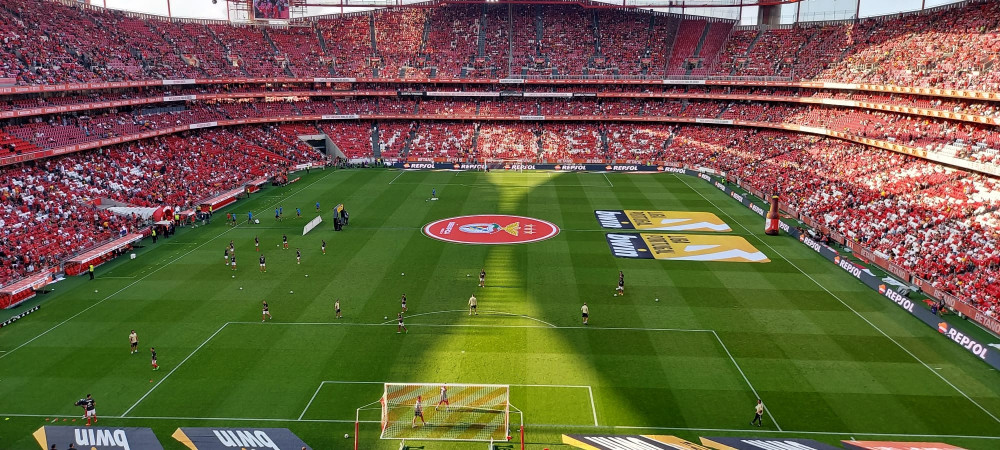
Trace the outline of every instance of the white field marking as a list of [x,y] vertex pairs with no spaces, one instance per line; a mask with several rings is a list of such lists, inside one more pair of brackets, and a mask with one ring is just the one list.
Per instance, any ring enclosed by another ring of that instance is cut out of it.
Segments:
[[391,185],[404,173],[404,171],[400,171],[398,175],[391,180],[388,184]]
[[[428,312],[416,314],[408,315],[403,314],[404,319],[426,315],[430,315],[435,314],[453,312],[464,312],[467,310],[461,309],[454,310],[447,310]],[[396,319],[397,318],[391,319],[382,322],[379,324],[392,324]]]
[[[592,388],[590,385],[573,385],[551,384],[508,384],[504,386],[517,387],[565,388],[587,389],[588,393],[594,420],[594,427],[599,427],[598,423],[596,409],[596,404],[593,397]],[[333,380],[323,380],[320,384],[312,397],[300,415],[298,421],[302,419],[321,389],[326,384],[367,384],[384,385],[386,382],[376,381],[355,381]],[[440,383],[420,383],[392,382],[392,384],[425,385],[423,386],[438,385]],[[471,386],[467,384],[456,384],[448,383],[449,386]],[[491,385],[474,385],[477,386],[493,386]]]
[[227,228],[219,234],[185,253],[166,264],[161,265],[147,274],[91,305],[41,333],[0,356],[2,358],[40,338],[46,334],[81,315],[93,308],[151,276],[160,270],[183,258],[232,230],[232,228]]
[[321,382],[305,407],[302,411],[297,420],[302,420],[305,414],[324,385],[325,381]]
[[500,315],[523,318],[539,322],[547,325],[552,328],[559,328],[553,324],[527,315],[508,313],[508,312],[489,310],[484,310],[484,314]]
[[[530,316],[499,311],[491,310],[483,310],[484,315],[490,314],[524,318],[542,323],[552,328],[558,328],[557,326],[545,321]],[[454,310],[449,310],[435,311],[416,314],[404,316],[404,319],[409,318],[428,315],[457,312],[463,313],[469,311],[466,309],[458,309]],[[381,324],[393,324],[394,319],[383,321]]]
[[594,425],[595,427],[599,426],[598,421],[596,410],[596,404],[594,400],[592,389],[592,387],[588,385],[587,387],[590,398],[592,409],[594,421]]
[[726,211],[721,208],[713,201],[704,196],[699,190],[695,189],[682,178],[678,176],[679,179],[692,190],[696,192],[703,198],[741,227],[752,234],[754,238],[769,248],[776,254],[780,256],[827,293],[860,318],[871,326],[881,334],[892,342],[948,385],[954,389],[973,404],[997,422],[1000,423],[1000,419],[973,399],[963,391],[952,383],[937,371],[933,370],[930,366],[896,340],[890,336],[858,311],[849,305],[837,295],[828,289],[814,278],[789,259],[779,252],[765,240],[753,233],[748,228],[738,221]]
[[[752,391],[756,400],[761,398],[744,372],[734,358],[716,331],[712,329],[712,333],[716,338],[730,359]],[[765,412],[780,432],[782,429],[770,411],[770,408],[765,408]]]
[[[714,334],[756,396],[756,392],[745,375],[714,330],[698,329],[644,328],[630,327],[599,327],[567,326],[561,327],[550,324],[546,326],[536,325],[524,325],[456,324],[427,324],[421,325],[413,324],[417,326],[438,327],[507,328],[567,329],[595,330],[640,331],[708,332]],[[288,323],[276,322],[270,322],[263,324],[257,322],[239,321],[232,321],[224,324],[196,348],[119,417],[123,418],[142,401],[221,331],[231,324],[280,325],[329,325],[352,326],[391,326],[392,322],[374,323],[313,322],[292,322]],[[530,386],[543,387],[588,388],[593,416],[597,427],[596,403],[593,398],[592,390],[589,386],[567,385],[524,385],[512,384],[508,386]],[[300,415],[298,421],[302,418],[319,392],[319,387]],[[382,382],[364,382],[322,381],[320,387],[325,383],[349,383],[360,384],[375,383],[382,384]],[[422,314],[430,314],[442,312],[466,311],[464,310],[453,310],[451,311],[442,311]]]
[[[109,299],[137,284],[165,267],[169,266],[173,263],[217,239],[235,228],[229,227],[214,237],[197,246],[166,264],[154,264],[160,267],[158,267],[147,274],[100,300],[92,304],[86,308],[14,348],[0,355],[1,359],[21,348],[40,338],[46,334],[79,316]],[[331,172],[302,187],[299,192],[305,189],[319,181],[324,179],[336,171]],[[270,208],[269,205],[265,210]],[[272,206],[279,202],[275,202]]]
[[102,276],[101,279],[133,279],[136,277],[132,276]]
[[124,417],[150,394],[167,379],[198,351],[220,332],[230,324],[228,322],[220,327],[211,335],[207,338],[186,357],[181,362],[175,366],[159,381],[122,414],[122,417]]
[[[629,331],[663,331],[686,332],[701,332],[710,333],[714,330],[703,329],[646,328],[638,327],[602,327],[580,326],[555,326],[529,325],[508,325],[486,324],[410,324],[413,326],[421,327],[464,328],[520,328],[586,330]],[[359,326],[382,327],[395,325],[393,321],[378,323],[357,323],[335,322],[269,322],[263,323],[251,321],[232,321],[227,324],[254,324],[264,326],[313,325],[350,326]]]
[[[905,438],[939,438],[1000,440],[1000,436],[933,434],[868,433],[858,432],[775,430],[751,429],[698,428],[643,426],[603,426],[560,424],[541,424],[525,423],[528,427],[591,429],[654,430],[740,433],[755,434],[818,435],[839,436],[871,436]],[[275,418],[191,417],[169,416],[101,416],[110,419],[139,420],[159,420],[218,421],[278,422],[292,423],[296,422],[315,423],[355,423],[355,419],[287,419]],[[52,415],[9,413],[0,413],[3,417],[58,418],[80,418],[82,415]],[[376,420],[361,420],[360,423],[372,424],[381,422]]]
[[611,181],[607,175],[606,171],[605,173],[603,173],[604,178],[607,180],[608,184],[610,187],[614,187],[613,183]]

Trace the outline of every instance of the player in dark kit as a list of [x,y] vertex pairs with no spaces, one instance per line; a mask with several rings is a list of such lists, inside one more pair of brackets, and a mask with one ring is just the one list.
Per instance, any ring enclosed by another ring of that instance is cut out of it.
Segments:
[[266,269],[265,256],[262,254],[259,258],[259,260],[260,272],[265,273]]
[[300,249],[297,248],[296,251],[297,264],[301,264],[301,253]]
[[407,300],[404,292],[401,297],[401,306],[402,312],[406,312],[407,310]]
[[397,316],[398,325],[397,328],[397,334],[398,334],[404,331],[408,332],[408,331],[404,323],[404,321],[402,313],[398,313]]
[[96,403],[91,394],[88,394],[86,398],[82,400],[77,402],[77,405],[82,407],[85,411],[84,417],[87,421],[86,426],[91,426],[91,418],[93,418],[93,423],[97,423],[98,419],[96,413]]
[[259,251],[259,238],[255,236],[255,248],[258,253]]
[[151,347],[151,363],[154,371],[159,369],[159,367],[157,361],[157,355],[155,350],[156,349]]
[[266,300],[261,302],[263,306],[262,313],[262,322],[264,322],[265,318],[269,319],[273,318],[269,312],[269,306]]
[[617,292],[618,294],[623,296],[624,294],[624,275],[622,271],[619,271],[619,279],[618,283]]
[[484,268],[482,268],[479,277],[479,287],[485,287],[485,281],[486,273]]
[[283,245],[283,249],[287,249],[289,248],[288,244],[288,240],[287,235],[283,235],[282,237]]
[[326,244],[325,240],[322,240],[321,247],[322,252],[325,256],[326,252]]

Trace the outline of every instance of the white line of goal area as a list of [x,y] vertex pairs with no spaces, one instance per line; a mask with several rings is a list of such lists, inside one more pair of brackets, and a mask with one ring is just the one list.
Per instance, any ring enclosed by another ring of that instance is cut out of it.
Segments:
[[737,224],[749,233],[753,237],[787,262],[849,310],[893,343],[932,373],[956,391],[995,421],[1000,423],[1000,419],[946,378],[939,372],[930,367],[927,363],[884,331],[860,312],[846,303],[842,298],[833,292],[783,254],[773,247],[769,242],[753,232],[741,222],[737,220],[729,213],[688,183],[684,176],[676,176],[689,188],[711,204],[719,211],[726,215],[733,222]]
[[[594,421],[593,427],[599,427],[596,408],[591,385],[573,385],[551,384],[509,384],[505,385],[513,388],[520,387],[548,388],[559,389],[586,389],[587,391]],[[320,381],[320,384],[299,416],[297,421],[303,421],[303,418],[315,399],[326,384],[354,384],[377,385],[384,385],[384,382],[374,381],[355,381],[333,380]],[[396,384],[427,384],[425,383],[399,383],[393,382]]]
[[[603,327],[581,326],[556,326],[543,321],[544,325],[468,324],[411,324],[407,326],[414,327],[456,328],[534,328],[556,330],[633,331],[660,332],[693,332],[710,333],[716,339],[740,374],[756,398],[761,398],[755,388],[715,330],[703,329],[647,328],[637,327]],[[126,416],[195,354],[224,329],[230,325],[279,326],[331,326],[390,327],[396,326],[393,322],[371,323],[320,322],[270,322],[264,323],[253,321],[230,321],[221,326],[175,366],[123,413],[122,417]],[[764,410],[779,431],[783,430],[768,408]],[[592,390],[590,390],[591,405],[594,410],[595,425],[597,423],[596,410],[593,400]],[[313,395],[313,400],[323,385],[323,382]],[[453,310],[461,313],[466,310]],[[299,418],[304,417],[305,409]]]

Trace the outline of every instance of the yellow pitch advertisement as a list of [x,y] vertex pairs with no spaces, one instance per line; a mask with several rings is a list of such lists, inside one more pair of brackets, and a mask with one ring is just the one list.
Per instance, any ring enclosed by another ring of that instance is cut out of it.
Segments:
[[716,215],[708,212],[680,211],[623,210],[596,210],[595,216],[603,228],[631,230],[672,231],[694,231],[731,232],[731,228]]
[[606,239],[614,256],[625,258],[689,261],[712,261],[765,263],[770,261],[766,255],[759,251],[743,238],[739,236],[696,235],[655,233],[607,233]]

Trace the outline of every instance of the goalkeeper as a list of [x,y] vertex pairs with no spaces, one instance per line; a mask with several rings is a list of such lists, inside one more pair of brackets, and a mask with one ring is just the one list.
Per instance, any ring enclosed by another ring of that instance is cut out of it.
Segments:
[[422,404],[422,397],[418,396],[415,402],[414,409],[414,417],[412,421],[412,425],[411,428],[416,428],[416,420],[419,416],[423,426],[426,424],[423,413]]

